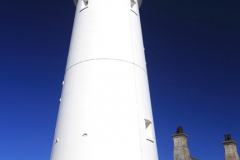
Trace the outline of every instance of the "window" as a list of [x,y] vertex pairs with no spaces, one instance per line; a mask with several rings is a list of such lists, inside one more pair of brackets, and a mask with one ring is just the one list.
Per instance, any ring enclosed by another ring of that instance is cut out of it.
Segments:
[[136,0],[130,0],[130,7],[131,7],[130,9],[134,14],[139,15],[137,14],[138,12],[138,6]]
[[152,125],[151,121],[150,121],[146,119],[145,118],[145,123],[146,135],[146,139],[152,142],[153,142],[153,136]]
[[136,3],[135,0],[130,0],[131,6],[132,9]]
[[81,0],[81,7],[80,12],[88,7],[88,2],[90,1],[86,0]]
[[55,144],[59,142],[59,139],[56,139],[55,142]]

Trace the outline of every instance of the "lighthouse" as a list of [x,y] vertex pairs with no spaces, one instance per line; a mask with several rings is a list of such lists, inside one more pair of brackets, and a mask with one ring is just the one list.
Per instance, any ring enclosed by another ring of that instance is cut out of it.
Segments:
[[51,160],[158,160],[157,148],[149,89],[144,49],[140,20],[139,8],[143,0],[74,0],[76,7],[75,17],[64,78],[62,85],[62,91],[54,137],[51,156]]

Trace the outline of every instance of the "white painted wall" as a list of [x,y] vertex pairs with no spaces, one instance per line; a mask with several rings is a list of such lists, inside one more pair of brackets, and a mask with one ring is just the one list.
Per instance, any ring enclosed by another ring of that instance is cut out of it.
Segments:
[[[156,143],[150,98],[144,51],[138,7],[137,5],[131,12],[130,0],[89,0],[88,7],[81,11],[82,5],[78,1],[72,35],[61,98],[52,151],[51,160],[154,160],[158,160]],[[147,135],[145,123],[145,119],[152,121],[152,140],[147,140]]]

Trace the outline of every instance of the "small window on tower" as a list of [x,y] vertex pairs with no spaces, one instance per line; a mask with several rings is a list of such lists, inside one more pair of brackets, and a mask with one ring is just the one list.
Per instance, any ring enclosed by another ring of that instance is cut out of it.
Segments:
[[80,12],[85,9],[88,8],[88,2],[90,1],[86,0],[81,0],[81,8]]
[[135,0],[130,0],[131,6],[132,9],[134,6],[135,4],[136,6],[136,4]]
[[152,142],[153,142],[153,138],[152,125],[151,121],[150,121],[146,119],[145,118],[145,123],[146,135],[146,139]]
[[137,0],[130,0],[130,6],[131,8],[130,9],[134,14],[138,15],[138,9]]

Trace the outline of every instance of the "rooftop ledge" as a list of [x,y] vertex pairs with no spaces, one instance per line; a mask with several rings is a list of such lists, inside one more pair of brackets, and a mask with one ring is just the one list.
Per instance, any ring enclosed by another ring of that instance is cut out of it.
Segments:
[[[138,0],[139,8],[140,8],[143,0]],[[78,1],[79,0],[73,0],[76,7]]]

